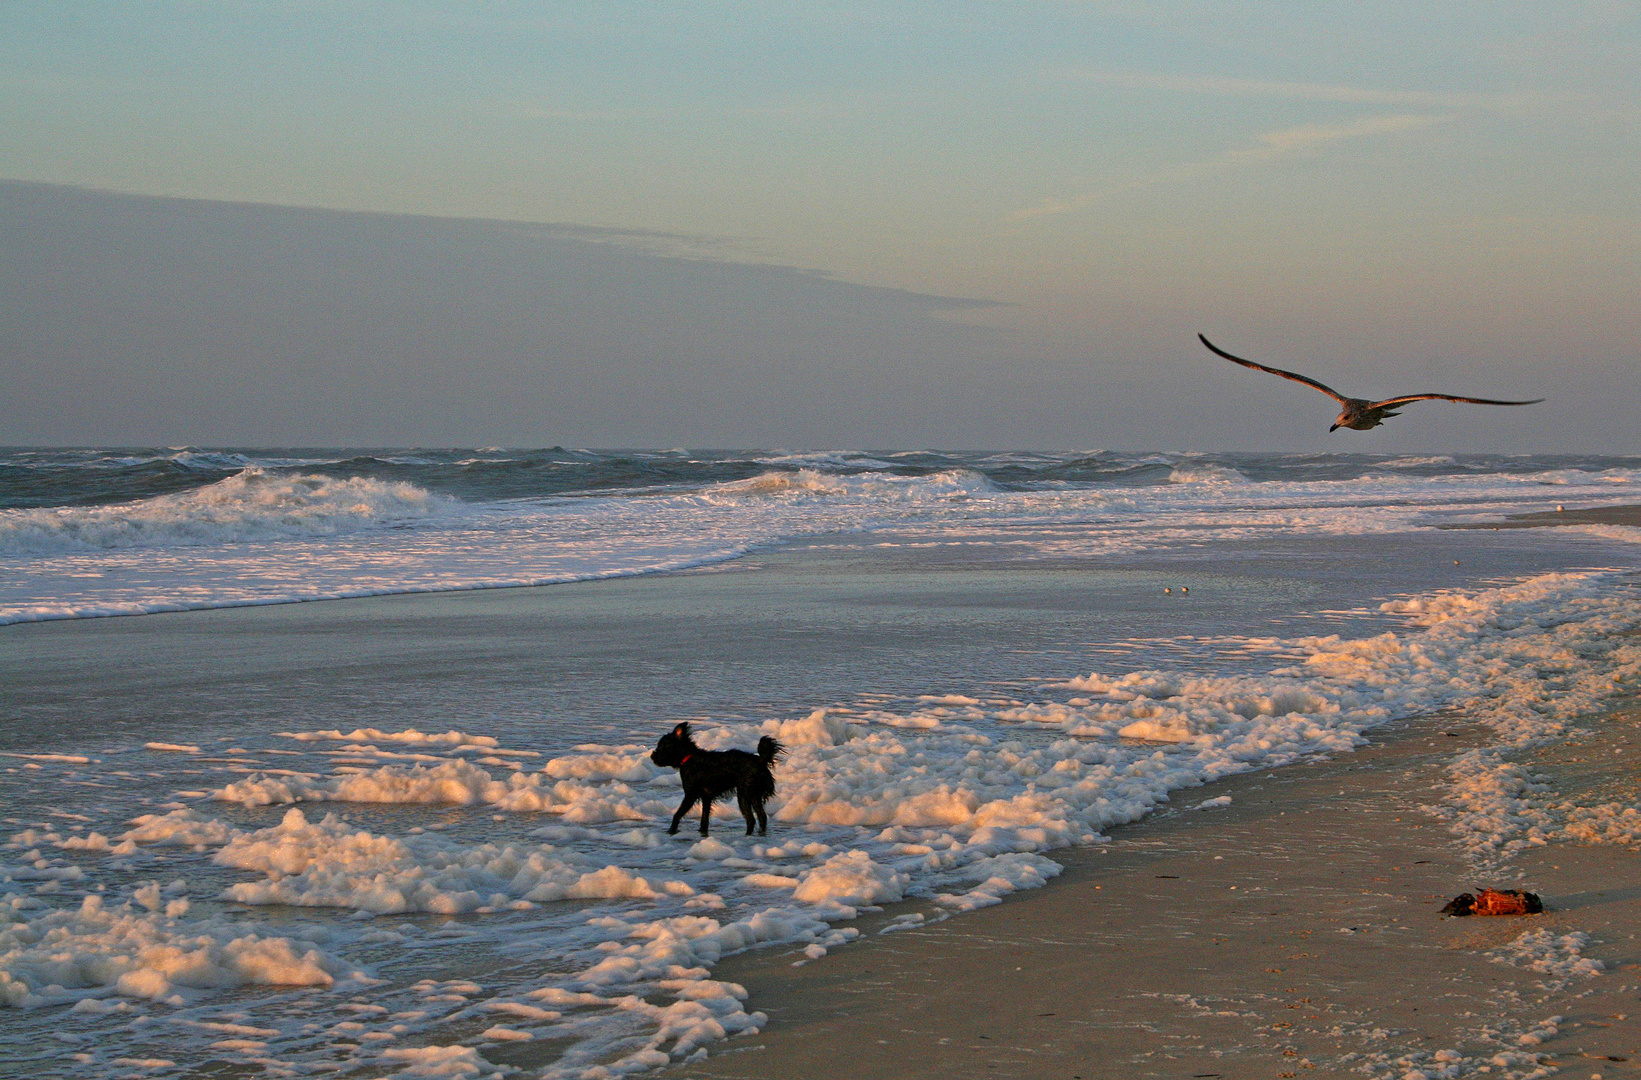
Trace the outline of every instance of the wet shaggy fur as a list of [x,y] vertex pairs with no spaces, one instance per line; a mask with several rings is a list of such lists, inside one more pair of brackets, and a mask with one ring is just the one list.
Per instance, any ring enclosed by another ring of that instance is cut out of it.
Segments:
[[761,737],[755,754],[743,750],[709,751],[701,749],[692,742],[688,723],[681,723],[660,739],[650,758],[657,766],[678,768],[684,792],[683,800],[672,819],[668,834],[677,834],[682,817],[699,801],[702,807],[700,830],[702,836],[708,836],[712,803],[734,792],[747,826],[747,835],[752,835],[755,823],[760,833],[767,834],[767,818],[763,804],[775,793],[775,783],[771,768],[785,751],[773,737]]

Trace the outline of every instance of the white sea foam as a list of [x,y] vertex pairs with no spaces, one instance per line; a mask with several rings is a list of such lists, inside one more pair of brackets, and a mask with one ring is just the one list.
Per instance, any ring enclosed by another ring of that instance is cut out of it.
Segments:
[[1450,780],[1444,803],[1425,808],[1430,812],[1448,820],[1467,857],[1479,865],[1493,866],[1529,847],[1547,845],[1557,833],[1557,823],[1541,798],[1552,788],[1518,764],[1503,759],[1504,748],[1492,747],[1464,752],[1448,768]]
[[1580,805],[1565,802],[1558,808],[1563,814],[1562,835],[1576,841],[1589,844],[1615,844],[1634,847],[1641,844],[1641,807],[1610,802],[1593,805]]
[[220,919],[181,920],[189,906],[183,901],[162,902],[157,883],[136,890],[132,901],[110,907],[96,894],[87,895],[78,907],[28,914],[29,908],[14,909],[10,924],[0,925],[0,1002],[16,1007],[69,1003],[114,995],[180,1004],[200,994],[254,984],[329,987],[340,978],[358,978],[362,975],[308,942],[261,934],[244,925]]
[[232,885],[225,897],[243,903],[354,908],[375,913],[427,912],[453,914],[568,899],[655,898],[665,895],[689,897],[696,891],[681,881],[651,881],[613,864],[598,866],[586,856],[558,851],[551,845],[460,845],[432,833],[396,839],[353,828],[332,815],[310,824],[300,810],[291,809],[277,827],[234,835],[214,856],[217,864],[267,873],[268,880]]
[[233,827],[218,819],[206,817],[191,809],[180,808],[163,815],[144,814],[134,818],[130,824],[134,826],[120,837],[121,843],[138,844],[172,844],[182,846],[199,846],[224,844],[238,832]]
[[1582,952],[1591,939],[1587,933],[1577,932],[1560,935],[1544,929],[1524,931],[1510,942],[1489,953],[1493,962],[1527,967],[1549,977],[1552,982],[1564,983],[1576,977],[1592,977],[1601,973],[1606,967],[1602,962],[1582,956]]
[[371,743],[382,742],[423,746],[448,747],[458,746],[491,749],[498,747],[498,741],[493,737],[469,734],[453,730],[443,733],[426,733],[413,729],[397,732],[385,732],[375,728],[364,728],[345,734],[333,729],[308,732],[280,732],[280,736],[300,741],[339,741],[351,743]]

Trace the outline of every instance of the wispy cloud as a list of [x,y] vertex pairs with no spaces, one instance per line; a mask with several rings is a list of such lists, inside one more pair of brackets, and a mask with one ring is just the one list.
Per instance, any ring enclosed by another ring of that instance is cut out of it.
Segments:
[[1338,124],[1309,124],[1257,134],[1251,144],[1227,150],[1210,158],[1186,163],[1098,191],[1067,199],[1048,199],[1034,206],[1015,211],[1011,216],[1017,220],[1074,212],[1121,193],[1164,183],[1184,181],[1203,173],[1275,160],[1284,156],[1357,139],[1401,133],[1451,121],[1457,118],[1457,113],[1404,113],[1363,117],[1357,120]]
[[530,101],[515,102],[507,111],[509,115],[523,119],[573,123],[674,122],[710,119],[729,121],[752,119],[803,120],[840,117],[863,111],[862,102],[852,100],[821,100],[817,99],[743,104],[703,101],[588,108],[560,106]]
[[1522,104],[1528,100],[1526,95],[1461,93],[1410,89],[1392,89],[1319,83],[1258,80],[1206,75],[1170,74],[1125,70],[1068,70],[1064,75],[1119,87],[1216,96],[1271,97],[1350,104],[1406,106],[1448,109],[1486,107],[1504,107]]
[[1333,142],[1413,130],[1456,119],[1454,114],[1397,114],[1364,117],[1348,123],[1328,125],[1310,124],[1257,135],[1255,146],[1227,151],[1223,158],[1234,160],[1261,157],[1268,158]]

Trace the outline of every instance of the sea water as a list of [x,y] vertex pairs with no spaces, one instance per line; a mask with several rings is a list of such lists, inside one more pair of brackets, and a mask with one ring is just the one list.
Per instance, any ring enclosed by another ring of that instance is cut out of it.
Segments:
[[[622,1075],[691,1056],[765,1023],[757,1001],[711,974],[723,954],[779,944],[812,963],[854,938],[861,913],[909,899],[918,906],[891,927],[955,916],[1058,874],[1054,849],[1105,842],[1107,831],[1222,775],[1350,750],[1388,719],[1453,708],[1492,725],[1502,745],[1554,736],[1596,712],[1638,674],[1634,529],[1440,530],[1513,512],[1636,502],[1641,460],[1601,458],[1147,455],[238,450],[16,450],[0,456],[0,623],[7,730],[0,737],[7,842],[0,854],[0,1050],[35,1075],[111,1076],[254,1070],[351,1076]],[[706,748],[750,747],[765,733],[785,743],[769,837],[747,837],[732,804],[719,807],[711,838],[663,832],[680,795],[676,775],[647,761],[655,737],[686,720]],[[1477,859],[1510,850],[1509,765],[1481,756],[1454,775],[1453,825]]]

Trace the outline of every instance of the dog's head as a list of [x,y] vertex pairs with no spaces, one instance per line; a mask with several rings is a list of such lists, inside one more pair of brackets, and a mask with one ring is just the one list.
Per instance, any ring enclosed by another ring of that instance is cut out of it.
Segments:
[[688,755],[698,750],[691,738],[688,723],[680,723],[673,730],[662,736],[651,756],[652,762],[661,767],[679,767]]

